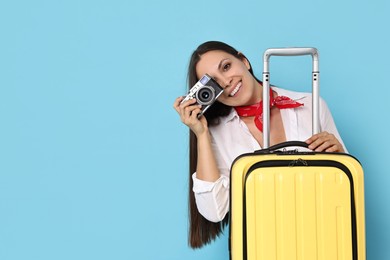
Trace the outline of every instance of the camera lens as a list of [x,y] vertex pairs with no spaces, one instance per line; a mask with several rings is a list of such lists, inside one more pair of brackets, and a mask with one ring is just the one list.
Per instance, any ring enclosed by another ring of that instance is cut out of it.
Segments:
[[201,94],[201,98],[204,100],[208,100],[208,99],[210,95],[210,93],[206,91],[207,92],[202,92]]
[[199,89],[196,95],[197,100],[200,104],[205,105],[211,104],[214,101],[215,97],[215,93],[214,89],[209,86],[204,86],[203,88]]

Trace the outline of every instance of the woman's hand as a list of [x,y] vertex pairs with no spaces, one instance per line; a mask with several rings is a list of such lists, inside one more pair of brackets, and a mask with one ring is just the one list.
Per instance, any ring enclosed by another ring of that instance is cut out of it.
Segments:
[[184,98],[185,97],[180,97],[175,100],[175,101],[173,106],[180,116],[182,122],[186,125],[193,131],[196,136],[198,136],[204,133],[208,130],[206,118],[203,115],[198,119],[197,115],[201,112],[201,106],[199,105],[195,105],[196,101],[196,99],[191,99],[181,104],[181,102]]
[[329,152],[345,152],[343,147],[342,145],[334,135],[327,132],[321,132],[321,133],[313,135],[313,136],[309,138],[306,142],[309,146],[308,148],[314,151],[319,152],[324,152],[322,151]]

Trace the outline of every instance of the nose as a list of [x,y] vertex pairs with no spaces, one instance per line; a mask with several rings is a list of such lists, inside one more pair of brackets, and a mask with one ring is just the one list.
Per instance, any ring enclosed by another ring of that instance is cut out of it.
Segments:
[[230,78],[225,78],[221,80],[223,81],[221,82],[224,83],[220,86],[223,86],[221,87],[225,89],[231,85],[232,79]]

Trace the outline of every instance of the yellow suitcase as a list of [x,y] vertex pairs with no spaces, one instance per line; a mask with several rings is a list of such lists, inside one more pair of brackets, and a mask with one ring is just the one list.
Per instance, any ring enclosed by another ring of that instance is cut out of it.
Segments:
[[314,153],[283,151],[273,151],[283,146],[297,146],[302,144],[287,141],[277,148],[273,147],[259,152],[243,155],[236,159],[231,170],[230,248],[231,259],[266,260],[348,260],[365,260],[365,235],[363,170],[359,162],[353,157],[347,154]]
[[[239,156],[233,163],[231,169],[230,204],[230,229],[229,239],[230,259],[236,260],[365,260],[365,227],[363,170],[358,160],[349,154],[331,153],[299,152],[296,147],[308,147],[305,142],[286,142],[269,148],[269,100],[263,99],[263,139],[265,149]],[[319,84],[318,53],[315,48],[282,48],[280,49],[269,49],[264,53],[263,96],[269,97],[269,75],[268,66],[269,58],[273,55],[282,56],[313,55],[313,70],[312,74],[313,90],[313,134],[320,132],[319,117]],[[296,149],[289,150],[292,146]]]

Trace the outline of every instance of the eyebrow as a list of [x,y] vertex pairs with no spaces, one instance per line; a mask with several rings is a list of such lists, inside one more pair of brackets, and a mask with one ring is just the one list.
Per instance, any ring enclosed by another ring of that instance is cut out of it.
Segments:
[[221,70],[222,65],[224,62],[225,61],[230,59],[228,58],[224,58],[226,59],[221,60],[218,66],[218,70]]

